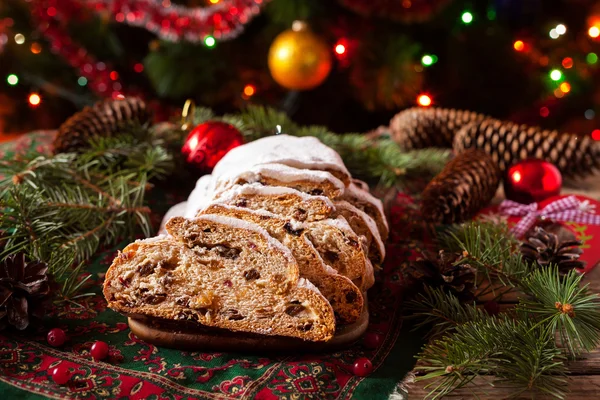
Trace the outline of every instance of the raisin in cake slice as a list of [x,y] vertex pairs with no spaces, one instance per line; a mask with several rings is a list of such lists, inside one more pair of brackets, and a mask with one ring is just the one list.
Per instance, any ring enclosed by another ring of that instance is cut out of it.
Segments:
[[314,246],[306,237],[304,232],[306,228],[304,224],[281,218],[274,214],[267,212],[219,204],[213,204],[202,210],[201,214],[214,214],[223,215],[255,223],[263,228],[274,238],[290,249],[298,264],[300,276],[307,279],[317,287],[333,307],[337,322],[344,324],[349,324],[357,321],[361,314],[363,306],[363,298],[360,290],[347,277],[337,274],[335,270],[325,264]]
[[346,188],[346,189],[340,200],[347,201],[370,216],[376,223],[382,240],[385,242],[389,234],[389,229],[387,220],[384,211],[382,202],[371,194],[368,189],[363,188],[367,185],[363,182],[358,184],[354,182]]
[[237,184],[258,183],[267,186],[280,186],[292,188],[313,195],[322,195],[332,199],[340,196],[344,193],[345,186],[343,182],[330,173],[325,171],[296,168],[284,164],[275,163],[261,164],[252,167],[247,171],[240,172],[233,175],[218,176],[215,185],[216,192],[221,192]]
[[371,261],[376,264],[380,264],[383,263],[385,256],[385,247],[376,224],[372,218],[364,212],[346,201],[342,200],[335,202],[336,211],[335,216],[340,215],[344,217],[355,233],[365,238],[368,251],[368,256]]
[[333,309],[315,286],[305,279],[298,278],[298,266],[290,251],[257,225],[223,216],[209,215],[189,220],[177,216],[167,223],[167,229],[174,237],[166,236],[138,241],[126,247],[116,258],[106,274],[104,293],[110,308],[131,316],[140,315],[175,320],[188,320],[207,326],[252,333],[293,337],[314,341],[328,341],[336,331]]
[[352,280],[363,292],[374,284],[373,267],[366,255],[367,250],[363,241],[352,229],[345,219],[341,216],[334,219],[331,218],[313,222],[307,223],[305,233],[307,237],[313,244],[325,262],[340,274],[345,276]]
[[338,153],[324,144],[314,136],[298,137],[282,134],[259,139],[233,149],[224,156],[215,167],[212,175],[217,179],[228,176],[235,176],[250,170],[254,166],[261,164],[277,163],[296,168],[325,171],[329,172],[340,180],[346,185],[350,184],[351,176]]
[[215,204],[225,204],[257,210],[264,210],[288,218],[292,218],[299,221],[314,221],[324,219],[329,217],[335,209],[334,205],[328,197],[320,196],[313,196],[287,187],[265,186],[255,183],[244,185],[236,185],[211,200],[210,203]]

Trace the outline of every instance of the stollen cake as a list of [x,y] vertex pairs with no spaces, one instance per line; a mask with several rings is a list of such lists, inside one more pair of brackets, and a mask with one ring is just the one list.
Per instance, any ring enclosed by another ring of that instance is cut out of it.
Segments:
[[213,176],[219,179],[225,179],[229,176],[237,176],[242,173],[250,170],[254,166],[262,164],[277,163],[296,168],[325,171],[329,172],[347,185],[351,182],[351,176],[338,153],[324,144],[315,137],[298,137],[282,134],[262,138],[233,149],[222,158],[213,170]]
[[264,186],[257,183],[244,185],[236,185],[226,191],[221,193],[212,199],[212,203],[226,204],[244,208],[265,210],[281,216],[303,222],[306,221],[315,221],[325,219],[329,217],[335,209],[334,205],[327,197],[321,196],[313,196],[287,187],[269,186]]
[[107,272],[104,287],[104,294],[111,309],[130,315],[139,315],[176,320],[191,320],[203,325],[259,334],[288,336],[314,341],[328,341],[336,330],[333,308],[312,283],[298,277],[298,266],[290,250],[257,225],[246,221],[218,215],[204,215],[194,219],[174,217],[167,224],[167,230],[173,237],[164,236],[135,242],[126,247],[116,258]]
[[337,323],[348,324],[355,322],[360,316],[363,306],[363,296],[357,286],[348,278],[339,274],[325,263],[313,245],[307,238],[305,232],[307,228],[304,224],[281,218],[272,213],[219,204],[213,204],[202,210],[200,215],[214,214],[223,215],[255,223],[263,228],[274,238],[290,249],[298,264],[300,276],[307,279],[317,287],[333,307]]
[[292,188],[313,195],[322,195],[331,199],[336,198],[342,195],[345,188],[345,184],[331,173],[325,171],[295,168],[284,164],[272,163],[262,164],[251,167],[248,171],[244,171],[235,175],[228,174],[222,177],[217,176],[215,183],[215,195],[235,185],[241,185],[251,183],[257,183],[267,186],[280,186]]
[[384,242],[390,233],[381,201],[370,194],[367,183],[352,179],[338,154],[315,138],[278,135],[261,139],[231,150],[215,167],[212,174],[201,177],[187,200],[169,211],[161,228],[162,236],[132,243],[117,256],[106,275],[104,293],[111,308],[135,318],[147,317],[171,320],[186,320],[210,327],[267,335],[286,336],[312,341],[329,341],[338,326],[358,321],[365,306],[365,293],[374,283],[374,265],[381,265],[385,256]]

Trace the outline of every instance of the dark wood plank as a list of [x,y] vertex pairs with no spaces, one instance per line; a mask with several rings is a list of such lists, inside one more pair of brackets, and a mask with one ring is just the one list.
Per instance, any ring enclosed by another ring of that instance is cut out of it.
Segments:
[[[471,399],[475,398],[495,400],[507,398],[512,391],[506,388],[490,386],[488,381],[483,378],[478,378],[467,388],[463,388],[458,390],[443,398],[456,400],[463,399]],[[569,394],[566,398],[570,400],[588,400],[600,398],[600,376],[569,376],[568,381]],[[425,388],[426,382],[410,382],[404,381],[403,386],[407,388],[409,399],[424,399],[429,392]],[[515,398],[521,400],[527,399],[531,400],[531,395],[520,396]],[[541,399],[552,398],[551,396],[536,396],[535,399]]]

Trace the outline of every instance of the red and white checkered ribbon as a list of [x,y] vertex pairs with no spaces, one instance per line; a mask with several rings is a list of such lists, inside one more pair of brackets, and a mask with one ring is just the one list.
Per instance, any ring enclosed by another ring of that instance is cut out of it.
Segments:
[[517,237],[521,237],[536,223],[537,218],[550,219],[557,221],[573,222],[591,225],[600,225],[600,215],[592,213],[586,210],[584,204],[578,200],[575,196],[569,196],[552,202],[542,209],[538,211],[538,203],[533,203],[526,205],[509,200],[504,200],[499,207],[499,212],[504,215],[519,217],[523,218],[510,230]]

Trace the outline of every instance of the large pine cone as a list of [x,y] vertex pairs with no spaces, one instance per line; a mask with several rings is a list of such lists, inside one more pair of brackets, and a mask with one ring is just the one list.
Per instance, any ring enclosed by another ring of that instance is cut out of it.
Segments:
[[48,268],[47,264],[39,261],[27,262],[23,253],[10,256],[0,265],[0,330],[4,328],[7,323],[21,330],[25,329],[29,325],[30,315],[35,315],[50,290],[47,273]]
[[531,265],[541,267],[547,267],[551,265],[558,265],[559,273],[565,275],[573,269],[579,269],[584,267],[584,263],[578,259],[583,252],[581,248],[582,242],[577,240],[573,233],[564,229],[558,233],[550,232],[540,227],[535,227],[532,235],[528,237],[526,242],[521,245],[521,251],[524,260],[528,261]]
[[86,107],[81,111],[75,114],[61,125],[54,140],[54,153],[71,152],[77,152],[89,146],[89,140],[96,136],[109,137],[119,133],[119,131],[131,124],[147,124],[151,118],[151,114],[142,100],[138,98],[133,97],[120,100],[103,100],[90,107]]
[[451,148],[456,134],[462,127],[474,122],[480,122],[487,118],[487,116],[473,112],[453,109],[435,108],[429,108],[413,107],[405,110],[395,115],[390,122],[389,128],[392,139],[398,143],[403,149],[408,150],[425,148],[430,147]]
[[422,195],[421,212],[424,218],[430,222],[448,224],[461,222],[471,218],[491,201],[495,194],[500,182],[501,175],[497,166],[487,154],[480,150],[469,150],[458,155],[446,165],[442,171],[428,184]]
[[541,128],[490,119],[479,123],[470,124],[461,129],[457,134],[454,141],[454,151],[460,152],[470,148],[474,148],[482,150],[489,154],[503,172],[516,162],[530,158],[543,159],[555,165],[565,177],[582,177],[590,174],[600,169],[600,142],[596,142],[590,137],[545,130]]

